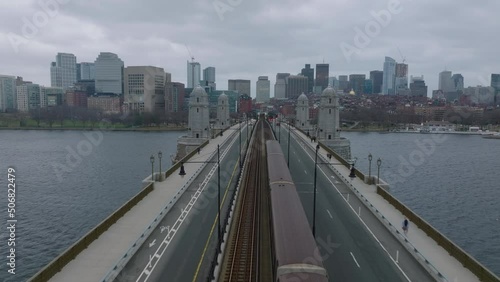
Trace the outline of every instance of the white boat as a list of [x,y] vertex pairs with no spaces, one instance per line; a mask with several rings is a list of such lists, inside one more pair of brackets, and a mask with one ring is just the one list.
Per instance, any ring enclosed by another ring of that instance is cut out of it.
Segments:
[[487,134],[483,134],[483,136],[482,137],[486,139],[500,139],[500,133],[496,132],[497,133]]

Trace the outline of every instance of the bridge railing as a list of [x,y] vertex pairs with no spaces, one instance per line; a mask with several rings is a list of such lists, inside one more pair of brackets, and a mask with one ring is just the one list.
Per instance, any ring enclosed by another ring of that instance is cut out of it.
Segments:
[[500,278],[486,268],[480,263],[444,235],[434,228],[431,225],[394,197],[387,191],[383,187],[377,186],[377,193],[385,199],[404,215],[413,223],[421,229],[439,245],[443,247],[448,253],[459,261],[464,267],[468,269],[482,281],[487,282],[500,282]]
[[85,235],[47,265],[33,276],[29,281],[32,282],[43,282],[47,281],[60,271],[72,260],[85,249],[109,228],[115,223],[134,206],[153,190],[153,183],[150,183],[134,197],[124,204],[118,209]]

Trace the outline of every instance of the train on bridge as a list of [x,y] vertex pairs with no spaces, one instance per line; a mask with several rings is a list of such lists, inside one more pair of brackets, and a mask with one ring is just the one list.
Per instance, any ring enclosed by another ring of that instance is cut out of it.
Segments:
[[274,140],[266,141],[267,162],[270,192],[271,210],[271,234],[273,246],[272,251],[274,277],[274,281],[285,282],[297,281],[310,282],[324,282],[328,281],[328,277],[327,272],[323,265],[322,259],[309,225],[308,221],[279,143]]

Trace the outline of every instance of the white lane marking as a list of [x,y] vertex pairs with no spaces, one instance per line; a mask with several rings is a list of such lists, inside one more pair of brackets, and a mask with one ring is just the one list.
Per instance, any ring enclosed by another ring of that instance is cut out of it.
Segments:
[[160,229],[160,233],[163,233],[163,231],[167,230],[167,234],[169,232],[170,226],[166,226],[165,228],[165,226],[161,226]]
[[327,213],[329,214],[330,218],[332,218],[333,220],[333,218],[329,210],[327,208]]
[[335,176],[333,175],[330,176],[334,179],[335,179]]
[[358,267],[359,269],[360,267],[360,266],[357,261],[352,252],[350,252],[351,255],[354,261]]
[[308,170],[304,170],[305,173],[308,174],[307,171]]
[[149,245],[150,248],[155,245],[156,241],[156,239],[154,239]]
[[[357,214],[353,207],[349,204],[348,200],[343,197],[341,192],[340,191],[336,186],[328,177],[327,173],[319,166],[317,168],[321,171],[326,178],[332,185],[349,207],[358,217],[360,221],[365,227],[373,237],[376,241],[387,254],[392,261],[406,279],[411,282],[411,280],[401,268],[399,265],[390,254],[387,250],[381,243],[375,235],[362,219]],[[310,150],[315,150],[311,147],[307,148],[303,147],[304,151],[309,158],[313,161],[314,161],[314,157],[310,154]],[[296,140],[296,137],[293,138]],[[294,134],[298,134],[296,133],[294,132]]]

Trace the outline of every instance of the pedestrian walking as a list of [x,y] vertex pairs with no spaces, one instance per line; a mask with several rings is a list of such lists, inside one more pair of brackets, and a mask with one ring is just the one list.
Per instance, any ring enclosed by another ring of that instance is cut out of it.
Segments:
[[402,228],[403,230],[405,235],[407,235],[409,227],[409,222],[407,218],[405,218],[402,224]]

